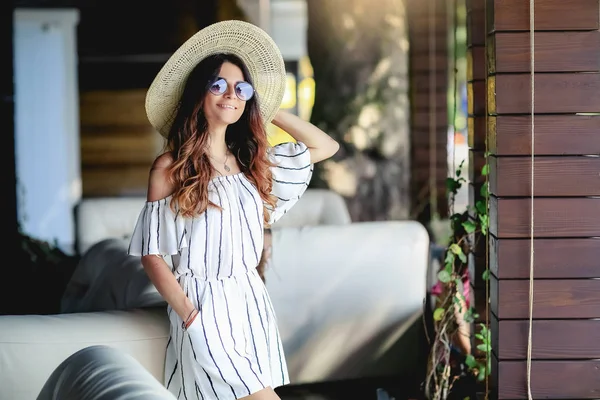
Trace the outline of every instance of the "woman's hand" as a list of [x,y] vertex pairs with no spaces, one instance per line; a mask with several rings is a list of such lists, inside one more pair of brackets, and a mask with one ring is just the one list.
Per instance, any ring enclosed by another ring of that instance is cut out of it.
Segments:
[[332,157],[339,149],[339,143],[337,142],[324,132],[311,123],[287,111],[279,110],[272,122],[272,123],[286,132],[290,135],[297,141],[304,143],[309,149],[311,157],[311,163],[315,163]]

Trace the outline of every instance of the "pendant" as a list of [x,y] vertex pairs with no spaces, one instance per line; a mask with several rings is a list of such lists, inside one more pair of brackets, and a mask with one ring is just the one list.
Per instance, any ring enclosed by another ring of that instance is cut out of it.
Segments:
[[230,171],[230,167],[226,164],[224,166],[225,171],[229,172]]

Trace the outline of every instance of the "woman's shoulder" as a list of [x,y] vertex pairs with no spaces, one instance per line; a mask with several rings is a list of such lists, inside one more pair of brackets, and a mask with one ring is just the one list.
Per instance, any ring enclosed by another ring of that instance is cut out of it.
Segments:
[[155,201],[169,196],[175,190],[168,176],[168,169],[174,161],[172,154],[168,152],[157,156],[152,165],[150,173],[147,200],[150,201]]
[[165,152],[156,157],[152,165],[152,169],[166,169],[172,165],[174,161],[174,160],[173,156],[171,152]]

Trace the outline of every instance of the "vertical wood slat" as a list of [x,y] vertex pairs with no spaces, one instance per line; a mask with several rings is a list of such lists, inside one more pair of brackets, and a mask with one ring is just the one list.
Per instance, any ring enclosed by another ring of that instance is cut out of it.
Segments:
[[[430,161],[429,148],[433,145],[430,141],[430,129],[435,130],[435,156],[436,160],[435,183],[438,193],[438,214],[444,217],[448,214],[445,190],[445,182],[447,175],[447,141],[448,111],[447,102],[449,54],[447,45],[448,25],[448,8],[445,0],[408,0],[407,5],[409,40],[411,44],[409,54],[411,77],[411,96],[412,100],[411,115],[411,173],[412,178],[411,196],[413,207],[412,215],[415,219],[425,222],[429,219],[430,212],[427,206],[429,196],[429,168],[422,170],[423,165],[429,166]],[[430,90],[430,74],[435,74],[434,99]],[[430,34],[434,34],[435,46],[431,60],[430,41]],[[432,33],[430,29],[429,18],[432,11],[435,25]],[[435,119],[429,118],[435,114]],[[435,102],[435,109],[431,108]]]

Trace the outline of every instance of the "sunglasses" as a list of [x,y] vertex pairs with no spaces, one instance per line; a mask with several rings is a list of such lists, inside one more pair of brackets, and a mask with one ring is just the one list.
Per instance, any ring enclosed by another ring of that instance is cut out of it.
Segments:
[[[254,89],[250,83],[244,81],[240,81],[235,84],[235,93],[238,98],[243,101],[248,101],[253,97],[254,93]],[[218,96],[223,95],[227,91],[228,85],[227,81],[223,78],[218,78],[210,84],[208,89],[211,94]]]

